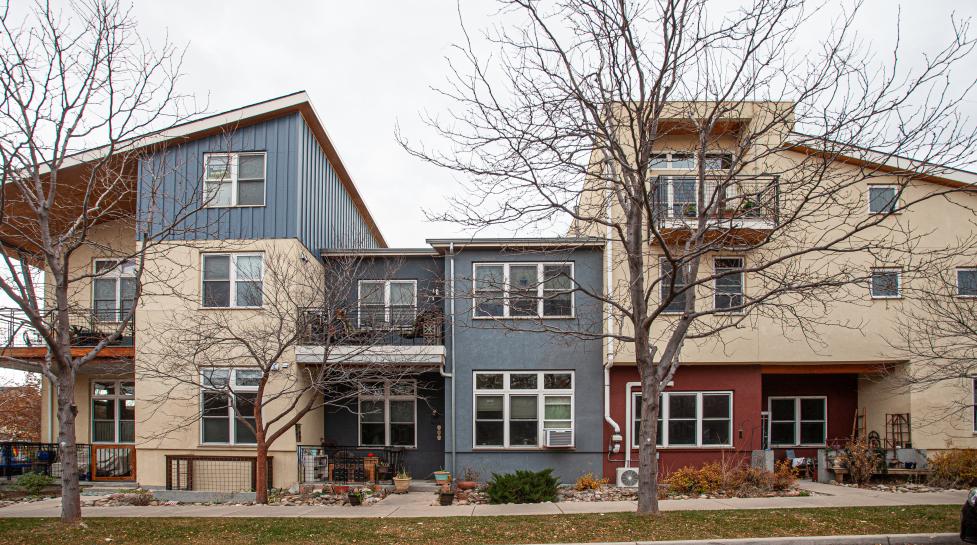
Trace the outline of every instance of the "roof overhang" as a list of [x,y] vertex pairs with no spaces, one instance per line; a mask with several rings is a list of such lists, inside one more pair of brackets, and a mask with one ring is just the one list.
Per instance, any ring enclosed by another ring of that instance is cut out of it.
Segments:
[[439,345],[400,346],[396,345],[358,346],[330,346],[327,356],[324,346],[296,346],[296,363],[303,364],[381,364],[393,366],[427,368],[441,368],[445,362],[445,346]]
[[456,249],[471,248],[522,250],[561,250],[581,248],[602,248],[605,244],[604,239],[593,237],[557,237],[553,238],[479,238],[457,239],[427,239],[427,243],[441,254],[453,247]]

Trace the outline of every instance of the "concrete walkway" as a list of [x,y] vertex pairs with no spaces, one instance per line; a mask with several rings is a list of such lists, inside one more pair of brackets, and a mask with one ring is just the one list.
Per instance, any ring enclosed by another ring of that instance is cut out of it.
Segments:
[[[473,505],[431,506],[436,497],[430,493],[418,492],[404,495],[392,495],[374,505],[360,507],[342,506],[210,505],[83,507],[84,517],[274,517],[353,518],[528,515],[628,512],[636,510],[636,501],[598,502],[570,502],[516,505]],[[806,482],[801,482],[800,487],[818,495],[803,497],[747,498],[663,500],[660,507],[665,511],[837,507],[931,505],[941,504],[962,505],[967,495],[967,491],[953,491],[922,493],[899,493],[860,489]],[[57,517],[59,513],[60,499],[52,499],[38,502],[14,504],[0,508],[0,517]]]

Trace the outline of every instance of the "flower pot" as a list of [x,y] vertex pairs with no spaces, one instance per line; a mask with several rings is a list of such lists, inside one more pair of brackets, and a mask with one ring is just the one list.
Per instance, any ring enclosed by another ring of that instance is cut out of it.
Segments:
[[478,484],[476,481],[457,481],[456,485],[459,490],[472,490],[477,488]]
[[363,503],[360,495],[351,493],[347,495],[350,506],[359,506]]
[[441,492],[439,495],[439,501],[442,506],[447,506],[452,504],[454,497],[454,493],[450,492]]
[[442,485],[451,482],[451,473],[447,471],[435,471],[433,474],[435,480],[437,484]]
[[400,494],[407,493],[410,487],[412,479],[410,477],[406,478],[402,478],[394,477],[393,480],[395,488],[393,492]]

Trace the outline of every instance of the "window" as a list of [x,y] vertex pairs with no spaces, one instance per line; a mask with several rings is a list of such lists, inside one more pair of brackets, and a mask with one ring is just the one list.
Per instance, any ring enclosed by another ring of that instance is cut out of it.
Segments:
[[134,443],[135,417],[134,381],[94,380],[92,384],[92,423],[91,440],[95,443]]
[[265,152],[254,152],[252,153],[235,153],[205,154],[204,159],[204,198],[206,207],[257,206],[263,206],[265,201],[266,157]]
[[901,271],[898,269],[873,269],[871,274],[870,285],[870,290],[872,298],[897,298],[901,297]]
[[474,317],[517,317],[569,318],[573,316],[573,263],[501,263],[497,264],[477,264],[473,265],[474,297]]
[[957,294],[962,297],[977,297],[977,268],[957,268]]
[[255,423],[254,412],[258,387],[263,373],[258,369],[244,369],[215,368],[202,370],[202,413],[201,442],[206,443],[233,444],[255,444],[256,440],[254,430]]
[[[653,155],[650,164],[650,169],[662,169],[691,170],[696,168],[696,158],[695,154],[689,153],[659,153]],[[732,154],[726,153],[707,153],[704,157],[704,168],[707,170],[722,170],[732,168]]]
[[104,260],[100,259],[94,261],[93,298],[93,307],[96,318],[105,321],[121,321],[133,308],[136,288],[135,265],[130,261]]
[[769,410],[769,441],[772,446],[821,446],[826,444],[826,397],[772,397],[768,399]]
[[716,309],[736,309],[743,304],[744,275],[742,270],[744,265],[744,258],[730,258],[715,258],[714,267],[716,277],[714,283],[714,301]]
[[662,275],[660,286],[660,294],[663,301],[667,300],[674,285],[674,298],[665,306],[665,312],[672,313],[681,313],[685,312],[686,302],[686,291],[682,291],[688,286],[685,280],[684,267],[678,269],[677,274],[673,273],[673,264],[665,258],[660,258],[660,264]]
[[358,399],[359,431],[359,445],[364,446],[387,446],[410,447],[416,446],[416,381],[405,381],[395,382],[387,381],[366,386],[366,392],[360,394]]
[[[657,445],[663,447],[720,447],[732,445],[732,392],[686,392],[663,392],[660,402],[657,437]],[[640,433],[642,396],[640,392],[633,392],[631,410],[632,418],[632,430],[631,447],[637,449]]]
[[899,187],[891,185],[871,185],[868,189],[869,213],[876,214],[894,213],[897,209],[899,192]]
[[475,372],[474,419],[474,446],[496,448],[539,448],[546,430],[573,430],[573,372],[561,372],[511,371],[513,372]]
[[384,324],[405,325],[413,324],[416,312],[416,280],[361,280],[358,285],[359,295],[359,326]]
[[263,290],[262,286],[263,266],[261,254],[203,254],[203,306],[219,308],[236,307],[260,307],[263,303]]

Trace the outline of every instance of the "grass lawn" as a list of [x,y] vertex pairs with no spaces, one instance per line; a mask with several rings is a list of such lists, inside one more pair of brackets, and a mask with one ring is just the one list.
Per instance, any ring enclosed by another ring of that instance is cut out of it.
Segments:
[[176,519],[156,518],[88,518],[84,527],[64,527],[52,519],[0,519],[0,542],[37,545],[130,544],[164,545],[168,544],[223,545],[284,543],[289,545],[333,543],[394,544],[544,543],[653,540],[849,534],[953,532],[959,529],[960,507],[951,506],[930,506],[708,511],[669,512],[657,517],[639,517],[632,513],[538,516],[414,518],[388,519],[309,519],[287,518],[237,519],[193,518]]

